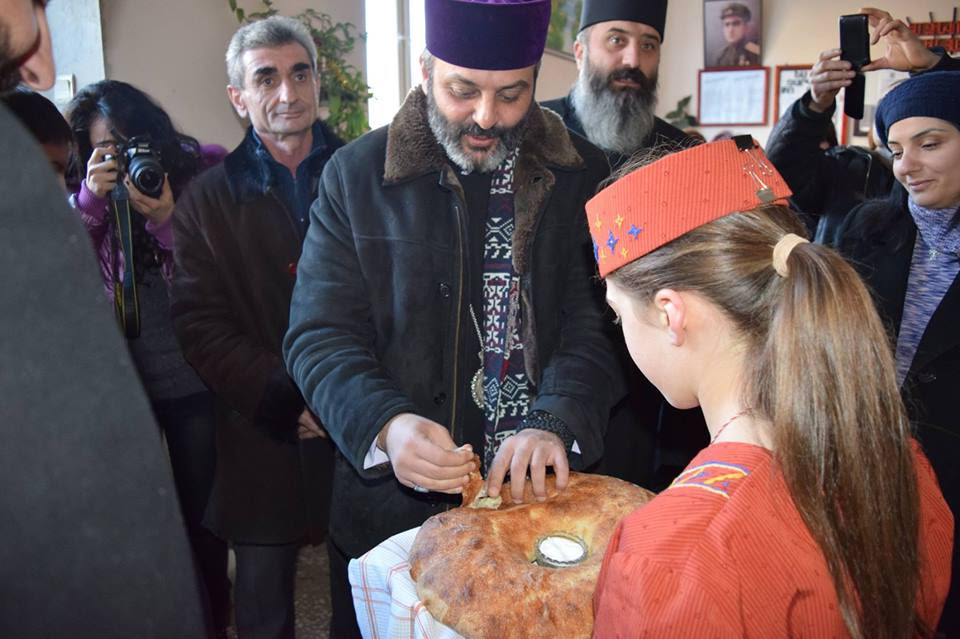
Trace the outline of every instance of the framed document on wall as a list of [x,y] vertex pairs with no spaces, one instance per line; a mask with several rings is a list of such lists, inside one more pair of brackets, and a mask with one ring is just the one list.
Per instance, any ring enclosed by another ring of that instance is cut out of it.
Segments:
[[787,109],[809,89],[810,85],[809,75],[812,68],[812,65],[783,65],[776,67],[775,76],[774,113],[774,122],[777,122]]
[[[790,109],[794,102],[802,97],[810,87],[810,72],[813,65],[784,65],[776,67],[774,99],[774,124]],[[840,91],[836,99],[836,108],[832,119],[837,133],[838,143],[846,144],[846,125],[843,112],[843,100],[844,92]]]
[[767,124],[769,67],[757,67],[737,68],[704,69],[699,71],[698,112],[698,119],[701,126],[762,126]]

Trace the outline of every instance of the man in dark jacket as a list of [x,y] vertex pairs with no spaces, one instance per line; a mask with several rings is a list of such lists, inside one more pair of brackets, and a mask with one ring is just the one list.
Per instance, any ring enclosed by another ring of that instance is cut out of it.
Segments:
[[529,470],[536,495],[544,496],[545,467],[552,466],[562,489],[570,466],[583,467],[599,459],[609,407],[618,396],[618,366],[603,329],[602,302],[593,283],[592,247],[583,220],[583,205],[609,170],[601,152],[582,138],[569,135],[559,117],[533,103],[537,62],[542,54],[550,10],[549,1],[494,3],[433,0],[427,3],[427,52],[422,56],[423,84],[412,90],[390,126],[373,132],[337,152],[325,170],[299,269],[284,350],[289,370],[338,445],[330,540],[342,557],[331,565],[336,636],[349,636],[337,615],[353,617],[345,564],[393,534],[420,524],[429,516],[456,505],[477,452],[488,477],[489,494],[497,495],[508,470],[515,499]]
[[[577,83],[568,96],[542,103],[562,116],[567,127],[605,150],[609,162],[614,169],[620,168],[634,153],[658,146],[683,147],[695,144],[686,134],[654,115],[659,61],[667,10],[667,0],[584,0],[579,31],[573,46],[579,71]],[[605,440],[603,460],[596,471],[656,489],[665,487],[705,443],[703,433],[707,433],[700,411],[679,411],[669,406],[658,391],[632,363],[621,336],[617,335],[619,355],[628,379],[629,395],[613,410]]]
[[580,28],[573,50],[578,69],[578,80],[568,96],[544,102],[543,105],[559,113],[569,129],[585,137],[606,152],[612,168],[617,169],[636,151],[663,144],[687,146],[692,142],[684,133],[656,116],[658,72],[668,0],[584,0]]
[[316,49],[308,31],[294,19],[274,17],[239,28],[228,48],[229,97],[238,114],[252,123],[243,142],[222,163],[196,179],[178,201],[175,216],[175,272],[171,297],[174,325],[185,356],[216,395],[219,403],[217,473],[204,522],[217,534],[231,541],[236,554],[235,609],[239,637],[293,637],[293,589],[298,545],[313,533],[323,534],[327,523],[333,448],[284,367],[280,353],[299,256],[320,174],[339,141],[318,119]]
[[[66,637],[107,639],[135,637],[207,637],[200,592],[179,510],[169,463],[145,394],[103,293],[95,258],[80,220],[71,212],[45,154],[6,107],[0,106],[0,299],[0,439],[0,637],[27,639]],[[35,90],[49,89],[55,76],[43,0],[0,0],[0,92],[13,88],[21,78]]]

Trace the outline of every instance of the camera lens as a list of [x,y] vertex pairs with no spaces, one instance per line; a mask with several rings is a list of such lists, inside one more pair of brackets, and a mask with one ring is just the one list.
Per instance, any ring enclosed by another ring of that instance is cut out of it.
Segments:
[[129,169],[129,173],[131,180],[136,188],[145,195],[152,198],[158,198],[162,192],[164,180],[164,174],[162,166],[154,158],[149,156],[143,157],[133,157],[130,163]]

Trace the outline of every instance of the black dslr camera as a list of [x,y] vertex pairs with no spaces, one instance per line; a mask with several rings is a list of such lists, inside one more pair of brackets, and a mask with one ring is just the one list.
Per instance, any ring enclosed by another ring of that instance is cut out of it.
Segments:
[[149,138],[145,136],[136,136],[121,142],[117,143],[117,159],[120,179],[125,174],[129,176],[132,183],[143,194],[152,198],[159,198],[162,192],[165,178],[165,173],[159,152],[152,146]]

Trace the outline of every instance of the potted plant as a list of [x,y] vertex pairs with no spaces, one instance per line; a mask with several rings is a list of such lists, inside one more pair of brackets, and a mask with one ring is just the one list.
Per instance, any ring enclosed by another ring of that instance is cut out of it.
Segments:
[[676,109],[666,114],[665,119],[672,125],[682,130],[690,127],[694,127],[698,125],[697,118],[686,111],[693,97],[689,95],[678,101]]

